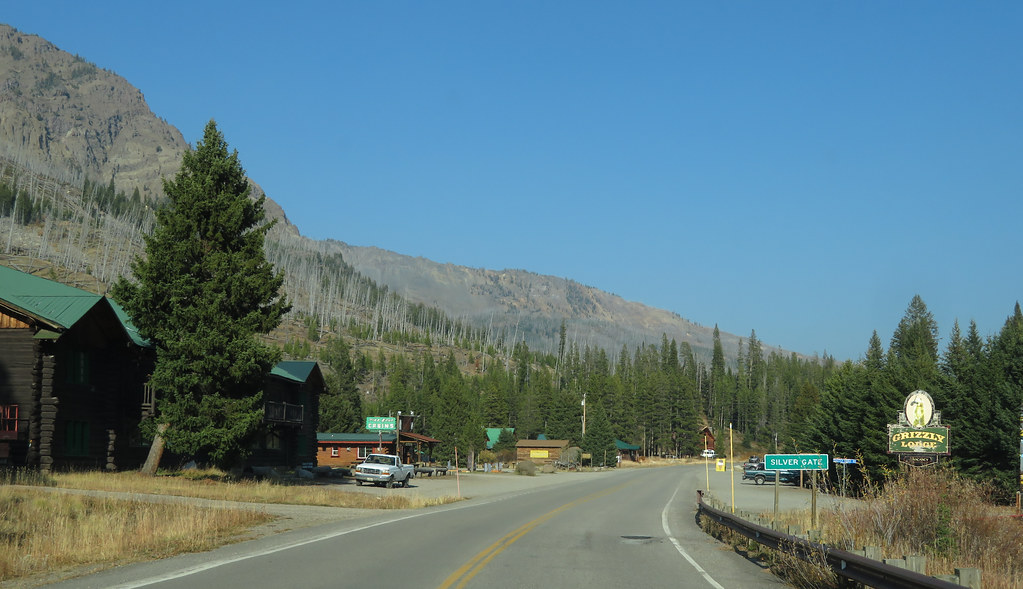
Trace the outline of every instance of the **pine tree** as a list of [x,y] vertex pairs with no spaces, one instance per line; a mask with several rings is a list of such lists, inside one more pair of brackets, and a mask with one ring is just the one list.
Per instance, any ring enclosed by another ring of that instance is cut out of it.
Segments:
[[981,384],[982,365],[987,362],[974,321],[966,338],[962,337],[958,322],[955,322],[950,336],[950,340],[940,366],[944,380],[943,389],[945,393],[944,398],[935,398],[936,404],[941,407],[945,422],[950,428],[954,441],[950,448],[953,461],[959,471],[971,477],[976,477],[987,469],[982,466],[982,448],[989,434],[985,425],[988,415],[987,401],[989,394],[987,387]]
[[1023,416],[1023,313],[1017,301],[1012,315],[1008,317],[1002,329],[991,345],[990,366],[993,376],[991,412],[987,426],[989,434],[989,442],[984,457],[992,465],[989,474],[1003,494],[1002,499],[1008,499],[1013,492],[1018,490],[1018,445],[1022,439],[1020,429]]
[[604,409],[603,404],[598,401],[587,408],[588,418],[587,429],[581,445],[583,451],[591,455],[591,464],[602,466],[615,466],[617,462],[617,449],[610,422]]
[[319,432],[357,432],[363,427],[364,421],[362,398],[356,384],[360,379],[357,368],[351,359],[349,346],[342,338],[337,337],[330,340],[321,352],[320,359],[330,370],[325,376],[326,390],[320,400]]
[[231,153],[215,122],[208,122],[201,143],[183,155],[182,165],[174,180],[163,181],[168,203],[158,210],[153,234],[145,236],[145,258],[137,258],[132,265],[135,283],[121,277],[111,293],[122,304],[141,333],[157,347],[157,359],[151,382],[157,394],[158,422],[168,424],[164,438],[170,451],[227,466],[243,459],[263,420],[262,389],[265,377],[280,358],[280,351],[263,344],[255,337],[273,330],[290,307],[281,291],[284,274],[276,272],[264,255],[264,238],[273,223],[264,221],[264,197],[250,199],[250,188],[236,151]]
[[906,313],[893,333],[888,358],[887,374],[893,385],[904,396],[915,390],[926,390],[934,396],[941,396],[937,388],[940,380],[938,366],[938,326],[920,296],[916,294],[911,301]]

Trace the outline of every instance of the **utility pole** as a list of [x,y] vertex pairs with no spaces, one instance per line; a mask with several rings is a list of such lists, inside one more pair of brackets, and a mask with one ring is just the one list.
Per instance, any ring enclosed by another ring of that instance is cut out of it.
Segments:
[[583,412],[582,419],[582,436],[585,437],[586,431],[586,392],[583,393],[583,398],[581,403]]

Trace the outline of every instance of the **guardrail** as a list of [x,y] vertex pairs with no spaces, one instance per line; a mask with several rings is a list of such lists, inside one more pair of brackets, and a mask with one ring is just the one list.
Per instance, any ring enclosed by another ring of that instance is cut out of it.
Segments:
[[698,517],[705,516],[747,538],[776,550],[788,553],[810,563],[820,563],[822,557],[830,568],[840,577],[877,589],[962,589],[962,585],[892,565],[785,533],[747,521],[727,512],[712,507],[703,502],[703,490],[698,491]]

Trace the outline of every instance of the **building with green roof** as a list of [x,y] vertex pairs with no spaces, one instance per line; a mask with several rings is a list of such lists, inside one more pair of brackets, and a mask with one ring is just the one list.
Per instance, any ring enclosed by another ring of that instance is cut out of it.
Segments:
[[139,423],[152,409],[152,398],[146,386],[153,360],[153,350],[140,337],[120,307],[109,298],[0,265],[0,464],[38,467],[45,472],[58,468],[91,468],[120,469],[139,465],[148,451],[140,436]]
[[[157,399],[147,384],[155,359],[155,348],[141,337],[124,311],[113,299],[0,265],[0,465],[37,467],[45,473],[55,469],[83,468],[128,469],[142,465],[150,447],[141,434],[140,423],[155,412]],[[265,383],[263,432],[251,449],[248,465],[292,467],[316,462],[319,397],[326,385],[317,362],[284,361],[273,368]]]

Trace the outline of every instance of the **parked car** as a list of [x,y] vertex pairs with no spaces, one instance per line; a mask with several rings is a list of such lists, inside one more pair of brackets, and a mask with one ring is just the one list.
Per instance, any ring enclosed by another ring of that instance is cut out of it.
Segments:
[[799,484],[800,470],[768,470],[764,469],[764,465],[761,461],[756,468],[744,470],[743,480],[751,480],[758,485],[763,485],[766,481],[774,482],[776,478],[782,483]]
[[745,470],[754,470],[758,468],[758,465],[762,464],[762,459],[758,456],[754,455],[750,456],[748,460],[742,464],[742,468],[745,472]]
[[376,454],[370,454],[363,463],[357,466],[355,470],[355,483],[360,486],[364,483],[368,483],[385,486],[390,489],[397,484],[405,487],[409,487],[409,481],[415,476],[415,466],[410,464],[403,464],[400,458],[396,455]]
[[701,456],[705,458],[711,459],[715,458],[716,454],[714,450],[710,449],[704,449],[706,450],[702,451]]

